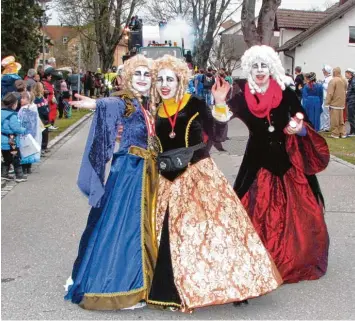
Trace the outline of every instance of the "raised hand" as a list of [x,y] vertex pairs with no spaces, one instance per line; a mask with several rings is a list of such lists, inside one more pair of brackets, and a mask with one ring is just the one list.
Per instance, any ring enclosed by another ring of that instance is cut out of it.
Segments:
[[76,101],[70,101],[69,104],[77,108],[91,109],[95,109],[96,107],[96,100],[88,97],[77,94],[75,94],[75,97],[80,100]]
[[216,81],[212,88],[212,94],[214,98],[215,102],[215,104],[222,104],[226,102],[226,98],[229,92],[231,87],[229,83],[222,78],[217,76]]
[[297,124],[295,128],[293,128],[289,125],[286,126],[285,131],[286,134],[291,135],[297,134],[301,132],[303,127],[303,120],[300,120]]

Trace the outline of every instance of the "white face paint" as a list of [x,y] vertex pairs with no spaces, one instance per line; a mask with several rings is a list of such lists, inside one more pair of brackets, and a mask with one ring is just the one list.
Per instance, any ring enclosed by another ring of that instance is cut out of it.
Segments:
[[173,70],[169,69],[163,69],[158,72],[158,74],[156,86],[159,93],[162,98],[166,100],[175,97],[178,87],[178,81],[177,76]]
[[267,64],[261,61],[257,61],[259,62],[254,62],[252,65],[251,74],[254,81],[260,88],[267,86],[269,82],[270,74],[270,70]]
[[140,93],[143,94],[149,93],[149,91],[151,87],[151,74],[149,69],[145,66],[140,66],[135,69],[135,70],[134,74],[132,78],[132,87]]

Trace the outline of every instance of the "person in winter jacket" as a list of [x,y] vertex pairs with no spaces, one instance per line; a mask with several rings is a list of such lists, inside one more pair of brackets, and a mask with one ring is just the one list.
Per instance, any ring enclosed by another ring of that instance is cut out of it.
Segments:
[[66,107],[68,106],[67,102],[69,101],[70,97],[70,92],[68,88],[67,89],[67,84],[65,80],[62,80],[60,84],[60,91],[58,97],[58,103],[59,119],[62,119],[65,112]]
[[50,131],[54,131],[58,129],[58,127],[55,127],[54,124],[56,119],[57,113],[57,103],[54,92],[54,88],[51,82],[52,76],[52,74],[50,73],[45,72],[44,77],[42,81],[44,88],[45,97],[48,101],[49,105],[49,120],[51,124],[51,126],[47,129]]
[[27,91],[31,91],[34,85],[35,85],[38,80],[36,80],[36,75],[38,75],[36,70],[34,69],[29,69],[27,73],[27,77],[25,79],[27,86]]
[[23,173],[22,167],[20,162],[21,160],[19,148],[19,135],[26,133],[26,129],[20,126],[20,124],[16,110],[19,98],[19,94],[15,92],[11,92],[6,94],[2,100],[1,111],[1,149],[3,160],[1,164],[1,175],[2,179],[9,180],[13,178],[9,174],[9,169],[10,165],[13,165],[17,182],[22,182],[27,180],[27,178]]
[[21,79],[21,78],[18,74],[19,70],[21,69],[21,65],[19,63],[15,62],[15,58],[13,56],[9,56],[9,57],[4,58],[1,62],[2,67],[4,67],[4,69],[2,73],[1,84],[1,99],[9,92],[17,91],[16,90],[15,85],[15,81]]
[[215,82],[215,78],[212,72],[212,68],[210,67],[208,67],[207,72],[203,75],[202,79],[203,87],[203,95],[205,99],[207,105],[210,106],[213,104],[212,99],[213,99],[211,91],[213,86]]
[[355,136],[355,69],[349,68],[348,68],[345,75],[348,80],[348,85],[346,98],[346,102],[348,110],[348,120],[350,124],[350,131],[349,136]]
[[329,83],[327,91],[327,95],[326,99],[325,106],[329,107],[330,115],[331,133],[331,137],[336,138],[347,138],[343,114],[345,108],[347,83],[345,79],[341,76],[341,68],[337,67],[333,69],[333,79]]

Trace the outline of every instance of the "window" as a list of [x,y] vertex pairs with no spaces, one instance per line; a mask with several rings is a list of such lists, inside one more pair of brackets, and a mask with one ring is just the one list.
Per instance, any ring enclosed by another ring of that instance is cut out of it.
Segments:
[[350,26],[349,29],[349,44],[355,45],[355,26]]
[[63,37],[62,40],[63,44],[66,44],[68,41],[68,37]]

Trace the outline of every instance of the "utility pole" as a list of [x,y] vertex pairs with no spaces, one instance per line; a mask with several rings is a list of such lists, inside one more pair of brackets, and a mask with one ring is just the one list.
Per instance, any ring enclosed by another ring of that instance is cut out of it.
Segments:
[[81,92],[81,87],[80,89],[81,81],[81,76],[80,72],[81,64],[81,46],[80,41],[78,45],[78,50],[79,54],[78,55],[78,93],[80,96]]
[[47,18],[45,13],[46,9],[46,3],[52,1],[50,0],[39,0],[39,1],[41,4],[43,12],[42,21],[42,49],[43,59],[43,63],[42,64],[44,69],[45,63],[45,37],[44,28],[47,22]]

